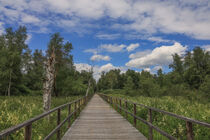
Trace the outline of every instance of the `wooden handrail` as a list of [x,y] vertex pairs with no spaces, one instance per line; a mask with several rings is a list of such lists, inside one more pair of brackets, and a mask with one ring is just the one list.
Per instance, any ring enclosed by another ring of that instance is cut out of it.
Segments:
[[[24,122],[17,125],[11,127],[0,132],[0,139],[1,139],[20,129],[24,127],[25,127],[25,140],[31,140],[32,127],[31,127],[33,122],[37,121],[56,111],[58,111],[57,114],[57,127],[44,139],[49,139],[56,131],[57,133],[57,138],[60,139],[60,131],[59,131],[61,126],[68,120],[69,124],[68,126],[70,127],[70,119],[73,114],[75,114],[75,120],[76,118],[76,113],[80,111],[81,111],[81,107],[85,105],[87,102],[92,96],[92,95],[87,96],[89,97],[85,96],[80,98],[76,100],[59,106],[46,112],[39,115]],[[68,115],[60,124],[60,118],[61,120],[60,114],[62,108],[66,107],[67,106],[69,107],[68,111],[69,111]],[[71,111],[70,108],[72,104],[75,104],[75,109],[73,112],[69,112]],[[77,108],[77,104],[79,105]],[[81,102],[82,104],[79,103]]]
[[[187,140],[193,140],[193,134],[192,123],[193,123],[210,128],[210,124],[208,123],[196,120],[179,115],[169,112],[159,109],[147,106],[142,104],[136,103],[120,98],[107,95],[103,94],[99,94],[104,100],[113,105],[116,109],[117,111],[117,108],[124,111],[125,112],[125,116],[127,119],[127,114],[131,115],[134,119],[134,125],[136,128],[136,119],[140,120],[141,121],[147,125],[149,126],[149,140],[152,140],[153,138],[153,132],[152,130],[154,129],[171,140],[175,140],[176,138],[170,135],[152,124],[152,111],[154,111],[162,113],[179,119],[186,121],[187,136]],[[136,115],[136,106],[140,106],[148,109],[149,118],[149,122],[137,116]],[[133,113],[132,113],[128,111],[128,103],[129,103],[133,105]],[[121,103],[123,100],[125,104],[125,108],[122,107]],[[120,100],[120,105],[117,104],[116,100]]]

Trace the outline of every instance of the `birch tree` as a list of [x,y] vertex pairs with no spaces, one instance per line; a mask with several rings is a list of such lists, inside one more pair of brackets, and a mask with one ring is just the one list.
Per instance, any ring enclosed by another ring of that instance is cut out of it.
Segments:
[[53,91],[54,79],[55,81],[54,77],[55,71],[55,54],[53,49],[51,56],[48,59],[45,65],[45,76],[43,88],[44,89],[43,98],[43,104],[44,112],[46,112],[50,110],[51,104],[51,95]]

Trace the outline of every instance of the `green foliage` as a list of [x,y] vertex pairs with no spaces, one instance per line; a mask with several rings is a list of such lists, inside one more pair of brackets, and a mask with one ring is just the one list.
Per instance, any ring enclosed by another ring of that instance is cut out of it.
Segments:
[[55,58],[56,62],[55,67],[55,79],[54,90],[53,95],[60,96],[75,95],[85,95],[86,90],[88,86],[88,81],[91,80],[91,87],[90,91],[93,92],[95,91],[96,82],[93,78],[93,72],[80,72],[82,73],[76,71],[73,62],[73,56],[70,54],[73,48],[71,43],[69,42],[64,43],[64,38],[61,37],[59,33],[52,34],[48,46],[45,56],[41,50],[36,50],[32,52],[25,43],[27,36],[26,27],[20,27],[14,32],[11,27],[7,29],[5,34],[0,35],[0,95],[41,95],[43,90],[43,83],[45,76],[45,64],[47,59],[51,54],[53,50],[55,53]]
[[[43,101],[42,96],[20,96],[2,97],[1,95],[0,100],[1,104],[0,105],[1,110],[0,111],[0,131],[23,122],[42,113],[43,113],[43,107],[42,109]],[[47,119],[41,119],[38,121],[33,123],[32,126],[32,139],[35,140],[41,140],[49,134],[56,126],[57,112],[53,113],[50,118],[50,122],[49,123]],[[52,100],[52,108],[54,108],[58,106],[77,99],[80,96],[72,96],[68,97],[53,97]],[[24,139],[24,132],[22,128],[21,130],[16,132],[11,135],[10,135],[9,139],[14,140],[20,139]],[[61,119],[64,120],[64,119],[68,114],[67,108],[63,108],[61,112]],[[67,131],[67,126],[65,125],[62,129],[62,134]]]
[[128,91],[134,89],[134,85],[135,86],[133,82],[133,80],[129,75],[125,83],[124,88],[127,92]]
[[[120,73],[119,69],[117,73],[113,73],[117,70],[112,70],[106,73],[102,73],[101,77],[98,82],[97,89],[100,91],[111,89],[124,89],[126,92],[126,94],[133,95],[142,95],[151,97],[171,95],[169,96],[184,96],[188,98],[190,96],[197,96],[199,98],[203,98],[206,102],[206,97],[209,97],[209,86],[210,80],[209,82],[210,70],[210,56],[209,52],[207,52],[198,47],[197,47],[191,52],[187,52],[183,58],[177,54],[173,54],[173,62],[169,66],[173,71],[164,74],[160,68],[157,72],[157,75],[146,71],[136,72],[133,70],[127,70],[126,73]],[[197,94],[194,94],[195,90]],[[190,97],[193,98],[195,97]]]
[[10,95],[11,93],[15,94],[19,94],[20,93],[18,88],[21,84],[22,73],[21,72],[23,67],[21,67],[22,65],[22,58],[24,54],[24,51],[26,51],[28,47],[27,46],[25,43],[27,36],[26,28],[24,27],[20,27],[15,31],[13,31],[12,28],[10,28],[6,29],[6,33],[0,36],[0,82],[1,80],[0,87],[0,95]]
[[[197,98],[190,100],[187,98],[180,96],[173,97],[169,96],[157,97],[133,96],[135,97],[124,95],[126,94],[122,95],[123,91],[117,90],[113,90],[115,91],[106,91],[105,93],[107,94],[112,93],[109,95],[119,97],[134,102],[142,104],[160,109],[180,115],[184,116],[209,123],[210,123],[210,114],[209,110],[210,104],[209,102],[205,104],[198,102]],[[160,113],[153,111],[152,114],[153,114],[152,119],[153,117],[153,124],[161,129],[179,139],[186,139],[186,126],[185,121]],[[209,128],[198,125],[193,125],[194,138],[196,139],[209,140],[210,137]],[[142,107],[137,107],[137,116],[138,116],[148,121],[148,110]],[[137,121],[137,127],[141,133],[142,132],[145,136],[148,136],[148,126],[147,126],[139,121]],[[166,137],[162,136],[155,131],[153,131],[154,133],[153,135],[154,139],[166,139]],[[129,109],[131,113],[133,111],[133,107],[132,105],[128,105],[128,109]],[[128,120],[132,123],[133,123],[133,117],[129,116]],[[125,106],[124,102],[122,102],[122,105]]]

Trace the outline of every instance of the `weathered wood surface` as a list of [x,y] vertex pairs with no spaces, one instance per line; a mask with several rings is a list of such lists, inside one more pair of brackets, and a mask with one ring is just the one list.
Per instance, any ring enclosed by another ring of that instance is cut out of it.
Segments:
[[146,140],[146,138],[134,127],[125,119],[117,112],[106,103],[102,98],[97,95],[94,95],[94,96],[90,101],[83,111],[81,113],[77,120],[75,121],[71,127],[66,133],[62,139],[63,140],[101,140],[99,139],[106,140]]

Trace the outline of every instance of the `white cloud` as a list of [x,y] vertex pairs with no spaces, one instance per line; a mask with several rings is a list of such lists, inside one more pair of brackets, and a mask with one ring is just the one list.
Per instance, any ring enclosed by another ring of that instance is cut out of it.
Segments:
[[[48,0],[45,1],[41,0],[0,0],[0,15],[4,15],[4,23],[20,24],[21,22],[34,24],[40,28],[48,25],[37,25],[37,21],[39,23],[46,22],[54,26],[62,28],[67,23],[61,22],[59,25],[56,21],[78,19],[78,24],[67,22],[72,26],[83,32],[88,33],[88,30],[95,28],[112,28],[120,29],[120,32],[125,31],[124,34],[129,34],[134,31],[138,34],[150,34],[150,35],[158,33],[172,34],[176,33],[183,34],[198,39],[205,39],[209,40],[210,36],[210,0],[172,0],[168,1],[158,0],[154,1],[154,0],[147,1],[143,0],[106,0]],[[109,39],[112,38],[105,34],[98,37]],[[97,21],[106,17],[106,22],[102,23]],[[20,19],[23,14],[31,15]],[[160,41],[160,38],[150,38],[153,40]],[[84,24],[82,31],[79,25],[82,25]],[[75,33],[78,30],[74,29]],[[126,22],[121,22],[122,20]]]
[[104,61],[108,61],[112,59],[108,56],[100,55],[94,54],[96,55],[93,55],[90,59],[90,60],[95,61],[99,61],[103,60]]
[[145,50],[143,51],[137,52],[129,55],[129,58],[133,59],[143,57],[151,53],[153,51],[151,50]]
[[170,40],[164,39],[160,37],[149,37],[148,40],[156,42],[173,42]]
[[210,52],[210,45],[206,45],[202,46],[202,48],[206,51]]
[[128,52],[132,51],[139,47],[140,46],[139,43],[135,43],[137,44],[131,44],[128,46],[126,47],[128,48],[126,48]]
[[0,23],[0,35],[2,35],[4,31],[3,23],[1,21]]
[[89,71],[91,70],[91,65],[84,63],[74,63],[75,66],[77,71],[81,72],[82,70]]
[[162,66],[156,66],[151,70],[156,71],[160,69],[164,69],[163,68]]
[[126,45],[122,44],[121,45],[113,44],[103,44],[99,46],[99,48],[108,52],[119,52],[123,51],[124,48],[126,48]]
[[87,49],[83,51],[89,53],[97,54],[98,50],[96,49]]
[[152,70],[149,68],[145,68],[142,70],[149,72]]
[[31,15],[24,14],[22,17],[22,22],[25,23],[39,23],[40,22],[39,18],[36,17]]
[[163,67],[161,66],[156,66],[151,69],[151,73],[156,74],[159,69],[162,69],[163,71]]
[[141,57],[132,59],[127,63],[126,62],[126,66],[138,68],[145,68],[156,65],[161,65],[161,66],[170,64],[172,61],[173,60],[172,55],[176,53],[180,55],[183,55],[187,49],[188,48],[183,46],[179,43],[174,43],[174,45],[170,46],[163,46],[155,48],[152,52],[148,54]]
[[100,67],[100,72],[104,72],[102,71],[107,72],[113,69],[117,69],[119,68],[114,66],[110,63],[107,64]]
[[[93,76],[96,80],[97,82],[100,77],[102,72],[107,72],[113,69],[120,69],[122,73],[123,71],[123,74],[126,70],[126,68],[124,67],[119,67],[112,65],[114,64],[109,63],[101,66],[93,66]],[[91,70],[91,65],[84,63],[76,63],[74,64],[76,68],[76,70],[77,70],[81,72],[82,70],[89,71]]]
[[112,40],[116,39],[120,37],[120,34],[96,34],[96,37],[100,39],[111,40]]
[[30,42],[32,38],[32,34],[27,34],[27,38],[25,42],[26,44],[30,44],[28,43]]
[[88,52],[96,54],[104,51],[115,53],[117,52],[121,52],[127,50],[129,52],[134,50],[139,47],[139,43],[135,43],[137,44],[133,44],[127,45],[123,44],[117,45],[119,44],[103,44],[98,46],[98,48],[94,49],[88,49],[84,50],[84,52]]

